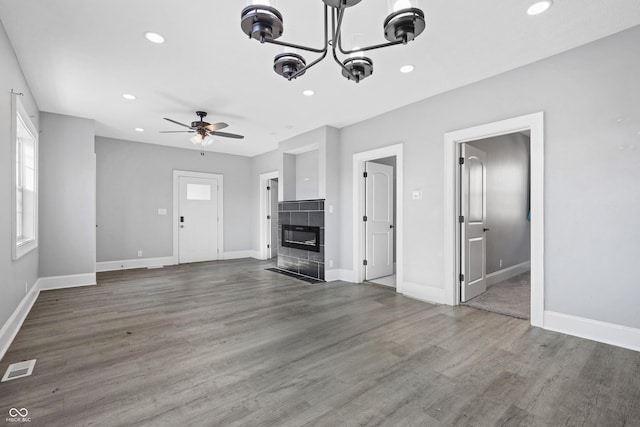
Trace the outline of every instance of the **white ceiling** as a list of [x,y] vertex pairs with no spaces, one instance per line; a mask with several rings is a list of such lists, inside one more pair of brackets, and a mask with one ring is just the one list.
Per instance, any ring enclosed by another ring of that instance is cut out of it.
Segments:
[[[159,134],[159,130],[180,130],[162,118],[166,116],[185,123],[195,120],[195,110],[209,111],[209,122],[225,121],[230,125],[225,131],[247,135],[243,141],[220,139],[207,150],[251,156],[277,148],[277,142],[324,125],[343,127],[413,102],[510,70],[640,24],[640,2],[636,0],[596,0],[580,1],[558,0],[546,14],[530,18],[525,11],[534,0],[420,0],[427,17],[427,30],[413,43],[372,52],[374,75],[358,85],[343,78],[339,67],[329,58],[292,83],[272,72],[273,56],[282,49],[250,40],[240,31],[240,13],[246,1],[96,0],[0,0],[0,17],[12,43],[39,108],[43,111],[95,119],[96,135],[192,149],[187,134]],[[279,0],[279,10],[284,14],[285,32],[283,40],[318,45],[322,40],[322,0]],[[353,39],[359,45],[383,42],[382,23],[387,14],[386,0],[368,0],[351,8],[346,12],[343,37],[347,46]],[[147,30],[163,34],[168,41],[160,46],[149,43],[143,36]],[[400,65],[415,64],[415,72],[405,75],[399,73]],[[137,95],[136,102],[122,99],[123,92]],[[302,96],[303,89],[314,89],[315,97]],[[145,128],[145,133],[134,132],[135,127]]]

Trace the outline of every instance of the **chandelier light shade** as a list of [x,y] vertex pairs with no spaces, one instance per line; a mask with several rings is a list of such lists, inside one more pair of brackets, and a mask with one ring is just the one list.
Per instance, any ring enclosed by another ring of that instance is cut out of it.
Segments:
[[[373,74],[373,61],[365,56],[365,52],[410,42],[420,35],[426,28],[425,15],[419,4],[419,0],[388,0],[388,16],[383,23],[384,37],[388,42],[365,47],[343,48],[343,20],[346,9],[358,4],[362,0],[322,0],[324,4],[324,43],[322,47],[316,48],[286,42],[279,40],[284,32],[283,15],[278,11],[276,0],[250,0],[241,13],[241,28],[246,35],[263,43],[275,44],[285,47],[285,51],[274,58],[273,70],[290,81],[306,73],[307,70],[323,60],[330,51],[334,60],[340,67],[344,77],[357,83]],[[309,63],[298,51],[303,51],[318,55],[316,59]],[[346,59],[340,59],[339,55],[346,56]]]

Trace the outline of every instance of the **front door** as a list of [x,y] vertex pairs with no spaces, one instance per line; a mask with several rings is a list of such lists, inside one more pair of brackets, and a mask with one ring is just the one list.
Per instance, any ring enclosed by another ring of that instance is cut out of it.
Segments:
[[486,153],[468,144],[462,144],[461,187],[461,214],[462,218],[461,227],[461,270],[463,274],[461,278],[461,301],[465,302],[486,291],[486,187]]
[[179,184],[179,263],[186,263],[218,260],[219,255],[218,240],[218,179],[212,178],[179,177]]
[[365,180],[366,191],[365,210],[365,215],[367,219],[365,223],[366,233],[366,255],[365,280],[371,280],[382,277],[393,275],[394,271],[394,188],[393,167],[386,165],[370,162],[365,162],[365,168],[367,176]]

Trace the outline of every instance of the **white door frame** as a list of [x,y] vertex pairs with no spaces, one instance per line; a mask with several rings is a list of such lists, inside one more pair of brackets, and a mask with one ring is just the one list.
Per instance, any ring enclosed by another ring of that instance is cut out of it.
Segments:
[[396,246],[396,293],[403,293],[404,286],[403,273],[403,198],[403,143],[394,145],[359,153],[353,154],[353,226],[353,277],[355,283],[362,283],[364,276],[364,267],[362,263],[365,252],[365,235],[363,219],[365,208],[365,191],[363,179],[363,175],[365,168],[365,162],[382,158],[396,156],[396,216],[395,220]]
[[[260,174],[259,203],[260,203],[259,216],[260,214],[259,223],[259,250],[258,252],[261,260],[266,260],[268,256],[266,232],[267,234],[267,215],[271,214],[267,210],[267,200],[268,194],[266,188],[270,180],[279,178],[279,171],[274,171],[272,172],[264,173]],[[278,200],[281,201],[281,185],[278,185],[279,194],[278,195]]]
[[445,221],[444,242],[445,302],[449,305],[458,305],[460,300],[460,286],[458,274],[460,239],[458,223],[459,201],[459,192],[458,161],[460,144],[466,142],[529,130],[530,138],[531,208],[531,325],[543,328],[544,302],[544,112],[531,114],[451,132],[445,134],[445,153],[444,217]]
[[173,261],[175,265],[179,265],[179,217],[180,195],[180,185],[179,181],[181,177],[215,179],[218,181],[219,188],[217,193],[218,195],[218,246],[219,252],[218,259],[224,259],[224,238],[223,233],[224,227],[223,210],[223,175],[219,174],[178,170],[177,170],[173,170]]

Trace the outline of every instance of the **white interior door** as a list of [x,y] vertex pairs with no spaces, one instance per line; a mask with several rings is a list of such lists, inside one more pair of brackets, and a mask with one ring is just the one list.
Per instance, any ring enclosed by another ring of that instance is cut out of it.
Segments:
[[271,259],[277,257],[278,249],[278,179],[271,179],[267,181],[266,194],[265,200],[266,204],[265,212],[267,212],[265,223],[265,240],[267,244],[266,253],[266,258]]
[[461,225],[461,269],[463,273],[461,280],[461,301],[465,302],[486,291],[486,159],[486,153],[467,144],[462,144],[462,157],[464,161],[461,167],[461,210],[463,218]]
[[366,235],[366,254],[365,281],[392,275],[394,271],[394,235],[394,190],[393,167],[371,162],[365,162],[365,170],[367,174],[365,181],[366,190],[365,213],[367,219],[365,223]]
[[185,263],[218,260],[219,253],[218,240],[218,179],[212,178],[179,177],[179,263]]

